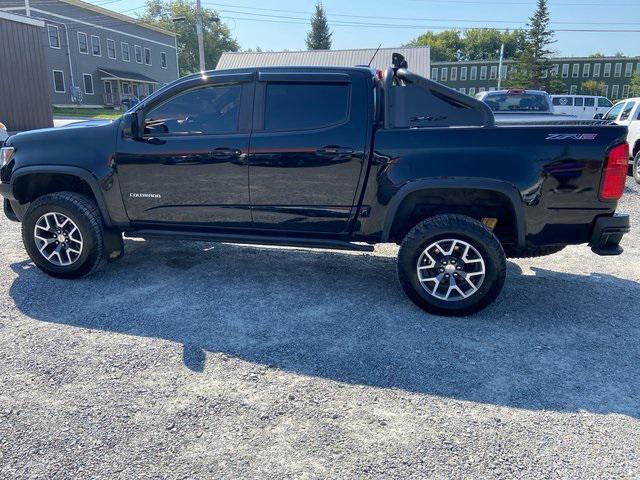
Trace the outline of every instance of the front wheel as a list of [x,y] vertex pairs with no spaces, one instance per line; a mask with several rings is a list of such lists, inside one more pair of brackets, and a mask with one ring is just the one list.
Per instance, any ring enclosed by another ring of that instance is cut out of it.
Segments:
[[30,257],[37,267],[52,276],[62,278],[76,278],[88,275],[101,267],[106,261],[104,234],[101,215],[95,202],[83,195],[73,192],[58,192],[39,197],[29,206],[22,223],[22,232],[23,242]]
[[640,149],[636,154],[633,161],[633,177],[638,184],[640,184]]
[[493,302],[502,290],[506,274],[506,261],[504,252],[500,243],[493,233],[476,220],[462,215],[436,215],[419,223],[406,235],[400,248],[398,259],[398,272],[401,285],[411,300],[427,312],[447,316],[462,316],[471,314],[481,310]]

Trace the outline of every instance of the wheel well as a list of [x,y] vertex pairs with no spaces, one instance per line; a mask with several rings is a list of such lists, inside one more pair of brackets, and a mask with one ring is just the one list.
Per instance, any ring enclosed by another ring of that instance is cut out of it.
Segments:
[[634,145],[632,151],[632,158],[635,158],[635,156],[640,150],[640,140],[637,140]]
[[495,191],[471,188],[451,189],[453,188],[439,189],[435,188],[413,192],[404,198],[395,214],[389,237],[390,241],[400,242],[408,232],[418,223],[426,218],[441,214],[459,214],[468,216],[478,220],[485,218],[494,218],[498,220],[493,232],[503,244],[517,244],[517,223],[512,203],[505,194]]
[[33,173],[22,176],[15,180],[14,185],[14,197],[21,203],[30,203],[39,197],[46,194],[64,191],[70,191],[82,194],[96,201],[94,194],[89,184],[84,180],[74,175],[58,173]]

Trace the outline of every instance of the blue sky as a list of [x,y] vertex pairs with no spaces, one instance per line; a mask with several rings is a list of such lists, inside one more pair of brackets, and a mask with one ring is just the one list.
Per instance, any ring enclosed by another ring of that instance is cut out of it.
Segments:
[[[477,27],[516,28],[524,26],[535,7],[535,0],[395,0],[391,1],[371,0],[323,0],[333,31],[333,49],[377,47],[380,42],[386,47],[399,46],[429,29]],[[609,54],[621,51],[628,55],[640,55],[640,0],[549,0],[552,27],[557,30],[576,30],[609,29],[616,32],[557,31],[555,49],[559,55],[587,55],[597,51]],[[308,29],[308,19],[316,0],[262,0],[258,2],[247,0],[202,0],[204,6],[218,10],[223,21],[228,24],[233,34],[243,49],[260,47],[264,50],[305,50],[304,38]],[[144,0],[89,0],[107,8],[135,15],[135,8],[144,5]],[[635,32],[622,32],[618,30],[631,30]]]

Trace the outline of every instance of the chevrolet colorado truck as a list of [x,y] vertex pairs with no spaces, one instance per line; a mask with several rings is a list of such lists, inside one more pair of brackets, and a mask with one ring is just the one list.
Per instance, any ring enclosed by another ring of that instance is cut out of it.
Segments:
[[215,71],[183,77],[159,90],[116,120],[20,133],[9,138],[2,152],[0,193],[4,196],[4,211],[10,219],[21,222],[24,247],[35,265],[53,277],[80,278],[124,254],[123,237],[153,237],[365,251],[382,242],[399,243],[398,270],[400,283],[411,300],[428,312],[444,315],[468,315],[485,307],[499,295],[505,281],[506,257],[539,256],[556,252],[570,244],[587,244],[598,255],[619,255],[621,238],[629,228],[628,216],[614,214],[623,191],[628,158],[625,126],[586,124],[495,126],[493,114],[484,103],[412,73],[397,59],[384,73],[361,67],[274,67]]

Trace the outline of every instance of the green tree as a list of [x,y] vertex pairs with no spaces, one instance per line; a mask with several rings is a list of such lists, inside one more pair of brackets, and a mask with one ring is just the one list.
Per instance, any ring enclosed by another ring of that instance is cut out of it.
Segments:
[[306,39],[307,50],[330,50],[332,43],[332,33],[329,29],[329,25],[324,8],[321,2],[318,2],[315,7],[315,11],[311,18],[311,29],[308,33]]
[[582,83],[581,89],[581,93],[595,95],[599,95],[603,90],[605,83],[601,81],[589,80]]
[[430,46],[431,61],[455,61],[461,59],[464,42],[459,31],[455,30],[447,30],[442,32],[436,33],[428,31],[406,44],[407,47],[426,46]]
[[543,89],[548,91],[560,89],[561,82],[555,76],[551,75],[551,69],[549,57],[553,52],[550,47],[554,42],[554,32],[550,28],[550,19],[546,0],[537,0],[536,10],[530,19],[526,33],[524,48],[518,59],[518,69],[508,82],[509,86],[534,89]]
[[[140,17],[141,21],[176,33],[180,76],[199,71],[198,48],[195,23],[195,6],[187,0],[148,0],[145,11]],[[239,45],[231,36],[229,29],[226,24],[220,22],[215,11],[204,8],[203,13],[203,26],[205,61],[208,68],[214,69],[222,53],[226,51],[239,51]],[[183,19],[177,22],[172,19]]]
[[464,60],[485,60],[498,58],[501,45],[504,44],[504,58],[514,58],[520,54],[525,44],[525,33],[521,30],[508,31],[502,32],[497,30],[478,28],[474,28],[466,31],[463,38],[462,56]]
[[635,73],[632,77],[630,81],[630,95],[634,97],[640,97],[640,73]]

